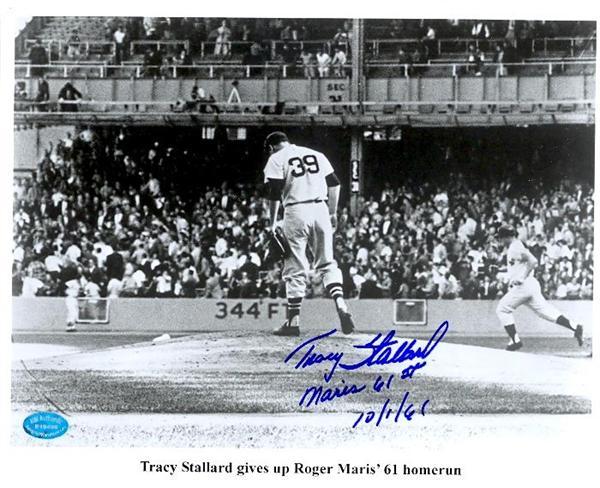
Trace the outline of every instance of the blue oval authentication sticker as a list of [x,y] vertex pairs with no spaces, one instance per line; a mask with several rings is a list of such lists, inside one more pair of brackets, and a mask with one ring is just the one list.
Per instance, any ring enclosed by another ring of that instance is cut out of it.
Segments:
[[53,439],[61,436],[67,432],[69,426],[67,420],[59,414],[52,412],[39,412],[28,416],[23,423],[24,430],[30,435],[37,438],[46,439]]

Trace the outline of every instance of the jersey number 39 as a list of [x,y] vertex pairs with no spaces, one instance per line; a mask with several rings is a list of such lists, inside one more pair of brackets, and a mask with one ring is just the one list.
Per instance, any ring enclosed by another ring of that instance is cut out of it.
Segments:
[[292,168],[291,175],[294,177],[301,177],[308,173],[314,174],[319,172],[319,167],[317,159],[314,155],[306,155],[302,158],[298,157],[294,157],[289,160],[288,163]]

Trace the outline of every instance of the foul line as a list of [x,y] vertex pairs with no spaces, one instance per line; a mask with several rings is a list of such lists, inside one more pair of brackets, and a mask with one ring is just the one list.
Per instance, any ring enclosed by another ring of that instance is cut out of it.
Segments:
[[42,391],[35,386],[36,385],[42,388],[39,381],[31,372],[27,367],[24,361],[20,359],[20,362],[28,375],[32,378],[35,383],[34,387],[39,395],[43,397],[47,402],[55,408],[61,413],[66,416],[70,416],[68,413]]

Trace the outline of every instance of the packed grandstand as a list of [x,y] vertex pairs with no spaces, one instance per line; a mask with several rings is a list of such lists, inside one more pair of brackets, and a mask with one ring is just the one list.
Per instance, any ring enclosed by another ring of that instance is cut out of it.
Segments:
[[[85,124],[49,146],[31,173],[17,173],[14,182],[14,228],[13,295],[63,296],[67,281],[80,279],[89,297],[284,297],[279,263],[264,262],[267,208],[262,192],[263,139],[275,125],[269,116],[309,116],[285,127],[292,140],[322,150],[333,162],[344,188],[335,248],[348,296],[367,298],[497,299],[507,291],[505,256],[494,235],[498,226],[509,223],[541,263],[536,273],[547,298],[591,300],[593,275],[593,178],[596,23],[577,21],[366,19],[363,25],[348,19],[283,19],[128,17],[34,17],[16,38],[15,107],[21,129],[35,130],[46,125]],[[369,116],[349,135],[350,118],[338,121],[345,129],[311,125],[313,117],[353,115],[358,108]],[[351,149],[361,140],[361,188],[358,200],[349,197]],[[184,112],[191,127],[169,127],[177,118],[144,120],[145,128],[133,127],[151,111]],[[359,66],[354,82],[364,75],[367,95],[358,99],[358,87],[336,85],[335,78],[350,77]],[[310,297],[326,294],[316,274],[308,276]],[[219,126],[214,120],[234,113],[248,120]],[[113,112],[100,126],[92,112]],[[430,117],[421,123],[438,129],[419,129],[419,114]],[[465,127],[463,115],[472,115],[474,128]],[[378,127],[380,115],[397,119]],[[360,51],[362,60],[353,65],[353,55]]]
[[[167,78],[193,76],[252,76],[343,77],[351,75],[352,20],[342,19],[282,19],[127,17],[39,17],[36,32],[23,32],[17,42],[18,65],[26,69],[27,76],[39,76],[45,73],[55,76],[67,72],[73,76],[126,76]],[[406,75],[433,74],[443,68],[443,63],[462,63],[461,73],[480,76],[488,64],[494,64],[488,70],[502,76],[517,69],[543,69],[543,63],[550,59],[563,62],[559,69],[581,71],[590,67],[582,62],[595,57],[595,23],[578,21],[431,20],[423,19],[393,20],[369,19],[365,23],[365,55],[370,73],[382,75]],[[266,66],[290,68],[283,71]],[[571,60],[579,63],[563,64]],[[394,71],[394,65],[403,67]]]
[[[138,131],[124,127],[99,129],[81,128],[49,147],[31,176],[16,176],[14,182],[14,211],[13,294],[27,296],[64,296],[66,281],[80,278],[86,296],[246,298],[286,296],[278,263],[264,262],[267,208],[262,192],[260,144],[232,143],[220,131],[203,147],[196,132],[163,128]],[[386,143],[404,148],[398,153],[372,142],[367,151],[372,175],[386,168],[388,180],[374,179],[354,216],[346,202],[342,208],[335,247],[348,296],[364,298],[393,298],[495,299],[507,291],[504,253],[494,235],[500,224],[511,224],[541,263],[536,272],[546,296],[559,299],[592,299],[593,273],[593,178],[589,174],[593,163],[593,132],[571,127],[536,133],[518,127],[504,136],[501,129],[470,134],[463,128],[460,137],[446,129],[437,129],[436,135],[415,133],[406,144]],[[309,275],[309,296],[318,297],[326,293],[316,275]],[[251,131],[249,139],[262,141],[262,134]],[[536,136],[546,141],[531,148]]]

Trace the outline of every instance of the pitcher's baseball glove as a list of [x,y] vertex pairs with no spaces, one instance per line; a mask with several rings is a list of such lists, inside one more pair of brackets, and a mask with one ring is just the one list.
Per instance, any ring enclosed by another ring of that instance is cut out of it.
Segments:
[[277,262],[286,258],[290,255],[291,251],[288,240],[280,227],[276,227],[274,231],[271,232],[267,243],[267,247],[265,255],[265,261],[273,262]]

